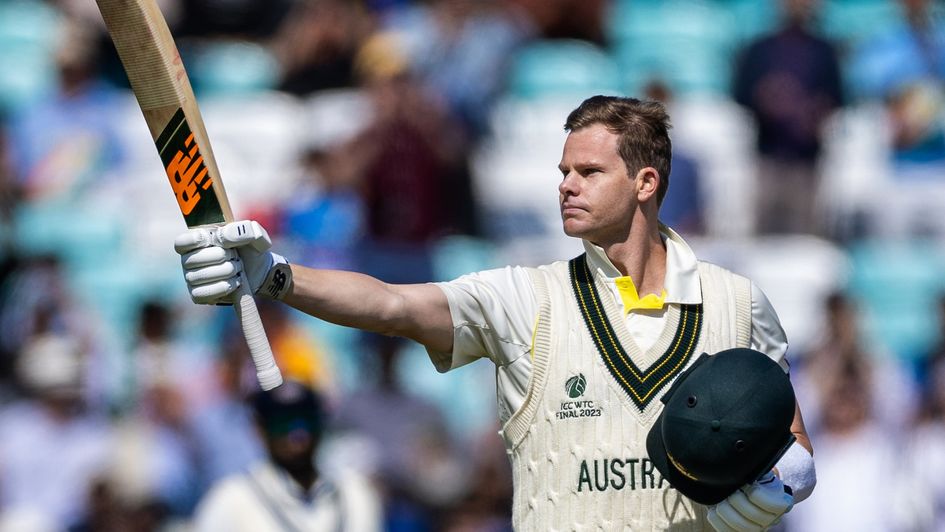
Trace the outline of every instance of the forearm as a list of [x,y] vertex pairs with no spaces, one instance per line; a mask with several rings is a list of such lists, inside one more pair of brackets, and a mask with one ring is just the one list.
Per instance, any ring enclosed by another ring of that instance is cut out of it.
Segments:
[[293,287],[283,299],[285,303],[305,313],[332,323],[387,335],[408,337],[437,350],[448,351],[452,349],[452,323],[446,298],[440,289],[433,285],[424,284],[412,285],[396,285],[388,284],[370,276],[354,272],[314,269],[292,264]]

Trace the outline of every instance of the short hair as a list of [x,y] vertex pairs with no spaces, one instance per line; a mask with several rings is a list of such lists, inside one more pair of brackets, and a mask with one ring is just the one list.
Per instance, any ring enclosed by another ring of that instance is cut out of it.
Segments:
[[659,173],[660,181],[657,191],[657,206],[661,205],[669,185],[672,147],[668,132],[671,127],[669,116],[664,106],[657,101],[644,101],[634,98],[597,95],[584,100],[579,106],[570,113],[564,126],[565,131],[571,132],[600,123],[613,133],[619,135],[618,144],[618,152],[625,164],[629,175],[633,176],[645,167],[652,167]]

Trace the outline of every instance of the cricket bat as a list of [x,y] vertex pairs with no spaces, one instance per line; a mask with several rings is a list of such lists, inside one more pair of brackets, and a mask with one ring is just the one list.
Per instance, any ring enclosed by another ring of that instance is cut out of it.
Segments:
[[[189,80],[175,43],[165,20],[155,0],[96,0],[110,35],[114,43],[161,159],[175,197],[188,227],[217,226],[234,220],[223,184]],[[255,365],[260,386],[267,391],[282,384],[282,376],[274,361],[271,349],[245,275],[242,279],[234,305]]]

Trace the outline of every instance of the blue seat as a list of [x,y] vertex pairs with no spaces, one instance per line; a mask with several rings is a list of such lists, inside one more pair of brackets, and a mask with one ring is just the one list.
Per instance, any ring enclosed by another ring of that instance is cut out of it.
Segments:
[[854,244],[850,250],[853,272],[849,285],[849,292],[862,306],[865,316],[866,334],[870,342],[882,345],[901,357],[912,358],[923,356],[938,338],[936,306],[937,300],[945,291],[945,277],[941,273],[945,268],[945,255],[940,248],[922,241],[908,242],[871,241]]
[[903,23],[902,11],[896,0],[831,0],[824,3],[820,19],[822,29],[827,36],[851,44],[855,44]]
[[261,46],[242,41],[218,42],[203,45],[186,53],[188,73],[198,96],[205,97],[252,93],[272,89],[278,84],[279,68],[277,62],[270,52]]
[[620,68],[625,90],[636,95],[649,80],[657,78],[666,83],[674,90],[683,93],[725,93],[728,89],[732,59],[739,40],[734,10],[717,2],[701,0],[670,0],[663,2],[642,2],[620,1],[615,4],[608,28],[608,36]]
[[0,111],[14,111],[51,92],[55,87],[57,80],[53,54],[60,25],[60,18],[56,11],[44,2],[23,0],[5,0],[0,3],[0,65],[3,65],[4,72],[0,79]]
[[53,48],[57,34],[59,30],[60,18],[57,11],[44,2],[33,0],[4,0],[0,5],[0,41],[6,46],[17,44],[37,46],[49,50]]
[[533,43],[518,51],[513,58],[509,75],[508,91],[510,95],[527,99],[549,96],[586,96],[592,94],[620,94],[621,83],[616,62],[603,50],[587,42],[572,40],[546,40]]

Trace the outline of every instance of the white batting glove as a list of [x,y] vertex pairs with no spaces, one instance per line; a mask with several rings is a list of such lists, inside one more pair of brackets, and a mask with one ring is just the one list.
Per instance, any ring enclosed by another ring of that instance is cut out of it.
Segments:
[[280,300],[291,288],[291,271],[285,258],[269,251],[271,240],[265,229],[258,222],[245,220],[227,224],[217,228],[195,228],[181,234],[175,239],[175,250],[180,254],[185,280],[192,299],[197,304],[232,304],[232,294],[240,285],[244,276],[254,294]]
[[794,497],[786,491],[783,482],[772,473],[768,473],[761,479],[743,487],[718,504],[709,508],[707,517],[709,522],[717,532],[760,532],[780,521],[781,517],[793,507]]

